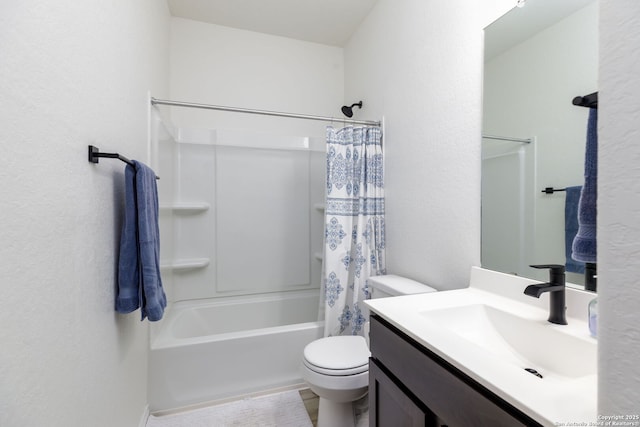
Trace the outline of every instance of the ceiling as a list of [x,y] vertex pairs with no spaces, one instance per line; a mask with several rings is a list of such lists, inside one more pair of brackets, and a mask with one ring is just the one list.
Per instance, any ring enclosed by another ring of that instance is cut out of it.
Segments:
[[371,10],[378,0],[167,0],[172,16],[236,28],[335,46],[344,46],[354,32]]
[[526,39],[596,1],[597,0],[527,0],[523,7],[515,7],[510,11],[490,25],[485,30],[485,60],[489,60]]

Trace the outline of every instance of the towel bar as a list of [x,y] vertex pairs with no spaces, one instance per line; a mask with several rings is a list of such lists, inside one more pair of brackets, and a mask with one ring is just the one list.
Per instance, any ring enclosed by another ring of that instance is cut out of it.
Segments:
[[546,188],[541,191],[542,192],[546,194],[552,194],[555,192],[559,192],[566,191],[566,188],[559,189],[552,187],[544,187]]
[[582,96],[577,96],[572,100],[572,104],[578,106],[598,109],[598,91],[590,94]]
[[[114,158],[122,161],[130,165],[135,167],[135,165],[132,161],[118,153],[101,153],[98,148],[92,145],[88,145],[88,161],[92,163],[99,163],[99,158]],[[157,175],[155,179],[160,179]]]

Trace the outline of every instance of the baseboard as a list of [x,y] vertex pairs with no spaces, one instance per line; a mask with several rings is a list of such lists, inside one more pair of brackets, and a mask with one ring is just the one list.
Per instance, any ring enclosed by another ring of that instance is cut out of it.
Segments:
[[143,413],[140,419],[139,426],[137,427],[146,427],[149,416],[150,416],[149,405],[147,404],[144,409]]

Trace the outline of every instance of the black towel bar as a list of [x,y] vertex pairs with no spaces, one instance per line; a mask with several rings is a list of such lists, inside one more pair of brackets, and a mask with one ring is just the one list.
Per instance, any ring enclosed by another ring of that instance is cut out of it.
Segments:
[[[92,163],[99,163],[99,158],[114,158],[122,161],[130,165],[135,167],[135,165],[132,161],[118,153],[101,153],[98,148],[92,145],[88,145],[88,161]],[[155,179],[160,179],[157,175]]]
[[547,194],[552,194],[555,192],[559,192],[566,191],[566,188],[558,189],[557,189],[553,187],[547,187],[540,192]]
[[598,91],[590,94],[582,96],[577,96],[572,100],[572,104],[578,106],[598,109]]

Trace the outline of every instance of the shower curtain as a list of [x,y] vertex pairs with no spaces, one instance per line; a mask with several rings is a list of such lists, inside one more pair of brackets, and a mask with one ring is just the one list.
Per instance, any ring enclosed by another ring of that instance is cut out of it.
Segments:
[[370,276],[385,274],[385,229],[383,183],[383,160],[381,142],[381,130],[377,127],[347,127],[337,130],[330,126],[327,130],[326,201],[325,216],[325,244],[323,256],[323,282],[325,317],[325,336],[346,335],[362,335],[362,330],[368,311],[363,309],[362,301],[369,298],[370,294],[367,280]]

